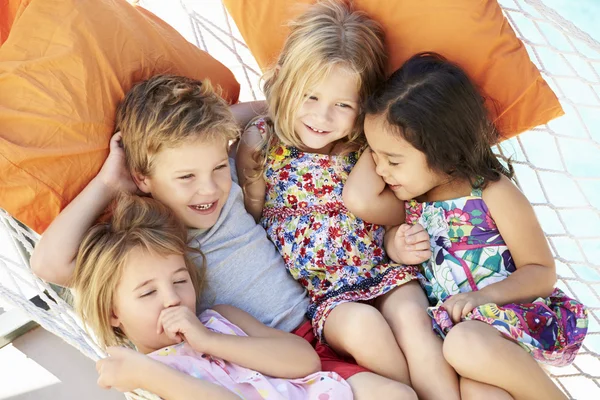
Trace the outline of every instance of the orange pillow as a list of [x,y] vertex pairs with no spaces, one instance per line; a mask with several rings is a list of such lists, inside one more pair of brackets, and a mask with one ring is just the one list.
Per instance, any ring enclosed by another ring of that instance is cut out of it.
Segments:
[[199,79],[209,78],[214,85],[222,87],[224,99],[236,103],[239,92],[239,85],[230,71],[216,60],[190,43],[164,22],[146,10],[132,6],[124,0],[0,0],[0,22],[12,25],[7,37],[0,28],[0,38],[3,42],[0,48],[0,206],[40,234],[58,214],[98,172],[108,152],[108,142],[114,128],[114,116],[118,103],[133,84],[159,73],[171,73]]
[[[488,107],[500,131],[507,138],[544,123],[564,114],[559,101],[531,61],[523,44],[515,35],[496,0],[353,0],[356,8],[363,11],[382,24],[385,30],[390,59],[388,68],[389,74],[400,67],[410,56],[423,51],[435,51],[460,65],[476,83],[487,98],[495,100],[495,105],[490,101]],[[238,28],[258,63],[263,69],[276,61],[288,31],[285,27],[286,23],[302,12],[306,5],[316,0],[276,0],[268,1],[242,0],[223,0]]]

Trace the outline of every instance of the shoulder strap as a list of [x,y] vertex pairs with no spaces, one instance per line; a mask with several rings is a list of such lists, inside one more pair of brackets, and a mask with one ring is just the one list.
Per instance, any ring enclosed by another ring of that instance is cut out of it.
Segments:
[[471,196],[476,197],[482,197],[482,187],[484,183],[484,178],[480,176],[478,176],[475,180],[475,181],[472,188],[471,195]]

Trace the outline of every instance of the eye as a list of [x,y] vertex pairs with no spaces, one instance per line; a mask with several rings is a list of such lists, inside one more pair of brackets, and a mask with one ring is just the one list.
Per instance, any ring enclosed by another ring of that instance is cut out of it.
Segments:
[[180,177],[177,179],[184,180],[191,179],[193,176],[193,174],[187,174],[185,175]]
[[182,284],[187,283],[187,279],[183,279],[183,280],[176,281],[173,283],[178,284]]
[[153,290],[150,290],[150,291],[143,293],[140,297],[140,298],[147,297],[155,293],[157,291]]
[[319,99],[315,96],[310,95],[308,96],[307,96],[309,100],[315,100],[315,101]]
[[352,106],[349,105],[344,103],[337,103],[336,105],[340,107],[341,108],[347,108],[352,109]]
[[226,168],[230,165],[228,163],[224,163],[222,164],[221,164],[216,167],[215,166],[215,170],[221,170]]
[[391,161],[388,160],[388,164],[391,166],[398,166],[399,164],[400,163],[395,163]]

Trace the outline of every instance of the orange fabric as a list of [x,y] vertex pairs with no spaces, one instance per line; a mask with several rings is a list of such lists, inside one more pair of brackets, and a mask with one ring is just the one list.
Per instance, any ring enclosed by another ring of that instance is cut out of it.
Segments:
[[7,38],[11,28],[15,21],[22,13],[28,4],[29,4],[30,0],[0,0],[0,45],[5,42]]
[[[507,138],[549,121],[564,113],[557,98],[531,61],[523,44],[516,36],[495,0],[354,0],[354,5],[382,24],[385,30],[389,53],[389,74],[400,67],[410,56],[423,51],[435,51],[460,65],[476,83],[487,98],[496,100],[488,103],[491,114],[503,135]],[[312,0],[276,0],[266,1],[244,0],[223,0],[241,33],[262,69],[275,62],[287,34],[286,23],[300,13]]]
[[1,32],[5,32],[5,23],[10,23],[10,33],[0,48],[0,206],[40,234],[58,213],[75,197],[99,170],[108,152],[108,144],[114,125],[114,115],[118,103],[133,84],[159,73],[172,73],[199,79],[210,78],[213,84],[222,88],[224,99],[236,103],[239,92],[239,85],[230,71],[210,56],[187,41],[163,21],[144,9],[137,9],[123,0],[0,0]]

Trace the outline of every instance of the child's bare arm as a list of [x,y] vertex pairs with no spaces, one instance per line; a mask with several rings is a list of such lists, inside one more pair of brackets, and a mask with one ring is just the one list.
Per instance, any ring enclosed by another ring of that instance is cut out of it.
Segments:
[[35,248],[30,261],[33,272],[42,279],[63,286],[68,285],[75,267],[75,261],[80,243],[84,235],[106,208],[119,190],[135,191],[136,187],[127,170],[124,159],[124,153],[119,144],[121,138],[120,134],[116,134],[111,138],[109,155],[100,172],[68,206],[61,212],[44,233]]
[[282,378],[297,378],[306,376],[321,369],[320,359],[309,343],[301,337],[266,326],[247,313],[234,307],[225,305],[214,306],[214,310],[218,312],[231,322],[240,327],[249,337],[243,337],[231,335],[215,334],[206,345],[210,347],[208,353],[244,367],[272,376]]
[[266,102],[263,100],[261,101],[256,101],[240,103],[234,104],[230,106],[230,110],[234,116],[235,119],[238,125],[243,128],[252,120],[257,116],[265,114],[267,110]]
[[491,183],[483,192],[483,198],[510,252],[517,270],[505,279],[485,287],[478,291],[462,293],[453,296],[444,302],[444,306],[455,323],[459,321],[475,308],[484,304],[493,303],[501,306],[512,303],[528,303],[539,297],[547,297],[552,293],[556,280],[555,263],[547,241],[532,207],[527,199],[509,179],[503,176],[500,181]]
[[107,349],[109,357],[99,360],[96,364],[96,368],[99,374],[98,385],[105,389],[113,388],[122,392],[130,392],[139,388],[153,393],[166,400],[185,400],[208,399],[232,400],[240,398],[224,388],[216,384],[192,377],[136,351],[131,349],[116,347],[111,347]]
[[366,149],[352,170],[345,184],[343,192],[343,200],[346,207],[355,215],[368,222],[377,224],[394,226],[403,223],[405,218],[403,202],[397,198],[394,194],[387,186],[381,177],[375,171],[375,164],[370,149]]
[[517,270],[506,279],[502,281],[488,286],[481,290],[491,302],[501,305],[512,303],[528,302],[538,297],[547,297],[553,290],[556,280],[556,273],[554,259],[544,233],[537,219],[533,208],[527,199],[517,187],[507,178],[503,176],[500,181],[491,183],[483,192],[483,198],[510,252]]
[[244,191],[244,201],[246,209],[254,218],[258,222],[261,217],[264,204],[266,185],[262,174],[255,179],[250,183],[249,177],[261,168],[253,158],[253,156],[262,142],[262,137],[257,127],[251,126],[243,133],[237,149],[236,164],[239,182]]

